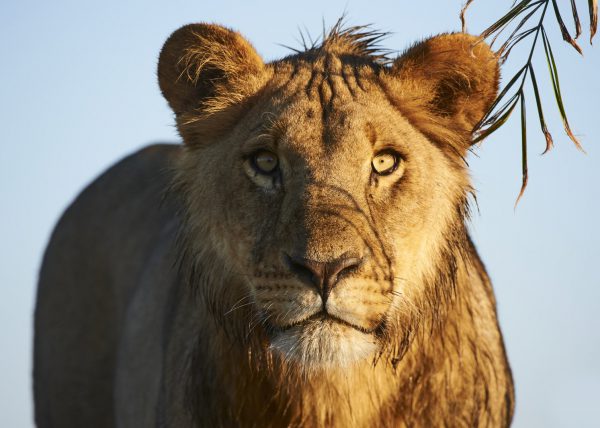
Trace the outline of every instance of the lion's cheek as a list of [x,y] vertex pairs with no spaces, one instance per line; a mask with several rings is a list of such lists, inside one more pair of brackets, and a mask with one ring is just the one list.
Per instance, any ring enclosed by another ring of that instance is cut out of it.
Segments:
[[416,223],[406,224],[399,224],[398,228],[391,233],[397,238],[390,242],[392,247],[390,253],[394,263],[393,271],[396,291],[405,296],[416,295],[422,293],[421,286],[423,280],[432,274],[431,267],[435,266],[443,249],[441,243],[445,242],[444,235],[449,228],[452,219],[440,213],[435,216],[429,215]]
[[220,259],[228,264],[233,272],[247,272],[250,267],[251,262],[249,256],[254,241],[237,225],[233,225],[228,222],[223,222],[205,231],[207,235],[198,237],[199,240],[204,240],[208,238],[211,244],[211,248],[217,253]]

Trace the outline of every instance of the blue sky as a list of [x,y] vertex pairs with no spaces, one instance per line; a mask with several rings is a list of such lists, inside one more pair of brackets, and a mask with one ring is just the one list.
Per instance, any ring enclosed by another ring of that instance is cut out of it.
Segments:
[[[417,40],[436,33],[459,30],[458,13],[463,1],[300,1],[209,2],[193,1],[24,1],[0,2],[0,197],[0,338],[1,342],[0,427],[32,427],[30,386],[32,321],[36,277],[45,244],[58,217],[83,186],[123,155],[154,141],[178,141],[171,114],[157,87],[155,70],[159,48],[171,32],[183,24],[200,21],[217,22],[240,30],[268,61],[289,53],[282,45],[298,46],[298,27],[318,35],[324,22],[331,25],[345,10],[351,24],[373,23],[376,28],[393,32],[383,45],[400,51]],[[549,19],[549,31],[558,60],[564,97],[573,128],[580,137],[588,155],[577,152],[562,131],[547,82],[544,58],[536,54],[537,72],[546,106],[546,116],[555,137],[556,149],[540,157],[544,146],[533,104],[529,104],[530,184],[517,210],[512,209],[520,184],[520,129],[516,115],[507,126],[482,144],[469,159],[479,204],[472,223],[473,237],[494,282],[501,322],[517,388],[516,427],[598,426],[597,406],[600,387],[600,227],[600,151],[597,144],[600,130],[597,102],[600,95],[600,49],[590,48],[584,38],[585,59],[561,42],[554,20]],[[512,3],[475,0],[469,15],[470,30],[478,33]],[[516,51],[503,72],[508,78],[524,54]],[[586,26],[587,11],[580,12]],[[577,0],[584,8],[588,2]]]

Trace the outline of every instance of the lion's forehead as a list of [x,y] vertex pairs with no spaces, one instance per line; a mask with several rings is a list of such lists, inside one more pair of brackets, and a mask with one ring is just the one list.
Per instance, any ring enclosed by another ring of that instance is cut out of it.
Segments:
[[355,96],[373,89],[375,85],[380,84],[380,79],[385,73],[385,68],[371,63],[360,63],[332,54],[326,54],[309,61],[299,59],[278,61],[270,64],[273,71],[273,82],[280,84],[293,83],[297,85],[302,85],[305,91],[324,90],[326,84],[333,92],[337,89],[342,93]]
[[268,87],[254,117],[255,127],[260,127],[259,134],[269,134],[277,139],[277,145],[281,148],[290,149],[309,157],[321,159],[332,156],[359,155],[361,150],[369,152],[374,141],[373,129],[386,134],[391,123],[395,124],[393,132],[405,132],[411,127],[388,102],[382,89],[376,82],[378,78],[376,72],[363,66],[345,65],[336,72],[315,63],[303,64],[281,64],[275,67],[274,77]]
[[292,62],[283,61],[272,64],[273,70],[273,78],[271,79],[269,95],[272,99],[275,108],[282,109],[292,105],[305,107],[307,115],[320,116],[321,122],[327,122],[331,115],[346,115],[372,104],[375,98],[379,103],[386,101],[382,96],[382,86],[380,72],[370,66],[344,63],[334,55],[329,55],[311,62],[300,61]]
[[358,155],[361,150],[370,151],[375,140],[387,139],[388,146],[400,140],[404,142],[420,140],[416,129],[403,113],[390,99],[390,89],[387,85],[388,76],[383,68],[370,64],[345,63],[333,54],[310,61],[282,61],[272,64],[272,77],[262,93],[261,100],[250,114],[254,127],[262,127],[260,132],[276,130],[276,137],[283,137],[283,145],[318,157],[351,151]]

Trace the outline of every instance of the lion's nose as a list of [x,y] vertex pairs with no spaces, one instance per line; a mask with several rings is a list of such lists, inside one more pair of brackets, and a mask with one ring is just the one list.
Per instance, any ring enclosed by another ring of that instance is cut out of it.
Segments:
[[291,271],[304,281],[309,283],[317,288],[323,299],[323,303],[325,303],[331,291],[337,283],[341,275],[348,273],[352,270],[358,268],[362,262],[362,258],[345,255],[334,260],[326,262],[322,262],[299,257],[290,256],[286,254],[285,259]]

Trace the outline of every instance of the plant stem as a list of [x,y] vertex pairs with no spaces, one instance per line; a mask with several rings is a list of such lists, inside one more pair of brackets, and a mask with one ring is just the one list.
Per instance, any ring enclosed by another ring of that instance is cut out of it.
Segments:
[[520,92],[524,86],[525,81],[528,73],[531,66],[532,59],[537,43],[538,38],[542,28],[543,28],[543,21],[549,5],[550,0],[545,0],[545,4],[542,11],[537,27],[532,45],[532,47],[526,63],[526,68],[524,73],[522,79],[519,89]]

